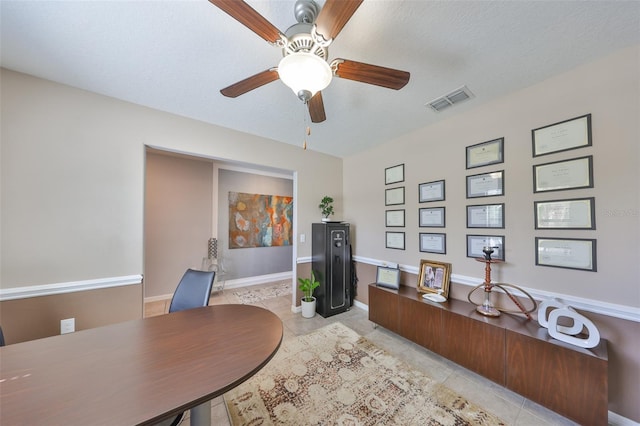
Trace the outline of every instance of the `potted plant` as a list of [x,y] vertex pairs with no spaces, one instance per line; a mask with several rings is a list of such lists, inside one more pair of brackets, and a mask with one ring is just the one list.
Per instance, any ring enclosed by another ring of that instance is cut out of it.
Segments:
[[301,300],[302,312],[302,316],[305,318],[310,318],[314,316],[316,311],[316,299],[313,295],[313,290],[321,285],[315,278],[314,273],[312,269],[310,278],[298,278],[299,283],[299,289],[303,292],[303,296]]
[[320,208],[323,216],[322,221],[327,221],[329,220],[329,216],[334,214],[333,202],[334,202],[333,198],[328,196],[324,196],[321,201],[318,207]]

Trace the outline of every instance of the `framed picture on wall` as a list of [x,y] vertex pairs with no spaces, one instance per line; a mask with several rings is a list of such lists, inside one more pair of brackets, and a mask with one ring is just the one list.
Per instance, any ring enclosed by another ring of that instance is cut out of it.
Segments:
[[504,163],[504,138],[499,138],[493,140],[466,147],[466,169],[469,169],[493,164]]
[[467,206],[467,228],[504,228],[504,203],[500,204],[474,205]]
[[533,166],[534,186],[534,193],[543,192],[587,188],[591,188],[594,186],[593,181],[593,156],[588,156],[566,160],[557,161]]
[[396,205],[401,205],[405,203],[405,187],[399,187],[395,188],[385,189],[385,206]]
[[535,201],[534,204],[535,229],[573,229],[577,230],[582,229],[591,230],[596,229],[595,224],[595,197],[588,197],[586,198],[581,198],[561,200]]
[[389,210],[385,211],[385,223],[386,227],[405,227],[405,210]]
[[440,180],[438,181],[428,182],[419,184],[419,203],[428,202],[441,201],[445,200],[445,180]]
[[446,254],[446,233],[419,233],[419,251],[424,252],[442,254]]
[[445,207],[434,207],[432,208],[419,208],[419,227],[445,227]]
[[504,170],[480,174],[467,176],[466,181],[466,197],[471,198],[495,196],[499,196],[504,195]]
[[476,258],[484,258],[485,254],[483,251],[485,247],[489,247],[493,248],[492,259],[505,261],[504,246],[504,236],[486,235],[467,235],[467,257]]
[[532,130],[532,141],[533,157],[590,146],[592,145],[591,122],[591,113],[581,116],[538,128]]
[[597,271],[596,254],[596,239],[550,238],[535,237],[535,264],[539,266],[547,266],[596,272]]
[[385,236],[385,247],[393,249],[405,250],[405,232],[386,231]]
[[385,183],[386,185],[395,183],[399,183],[404,181],[404,164],[400,164],[395,166],[389,167],[385,169]]

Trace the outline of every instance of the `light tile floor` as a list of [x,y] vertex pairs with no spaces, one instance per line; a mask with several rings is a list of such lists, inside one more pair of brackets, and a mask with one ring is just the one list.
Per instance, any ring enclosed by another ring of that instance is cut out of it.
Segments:
[[[309,333],[330,323],[339,321],[413,367],[424,372],[434,379],[444,384],[470,400],[490,411],[505,421],[507,425],[526,426],[565,425],[577,424],[535,403],[445,359],[381,327],[376,327],[368,319],[368,312],[356,307],[344,313],[325,318],[318,315],[309,319],[303,318],[300,313],[293,313],[291,309],[292,303],[291,294],[259,302],[254,304],[270,310],[279,316],[283,322],[285,339]],[[230,424],[223,398],[219,397],[212,401],[212,426],[226,426]],[[212,294],[210,305],[240,302],[233,292],[253,288],[265,287],[268,283],[259,286],[247,287],[240,289],[228,289]],[[170,300],[145,303],[145,317],[164,314],[168,311]],[[189,425],[188,412],[181,425]]]

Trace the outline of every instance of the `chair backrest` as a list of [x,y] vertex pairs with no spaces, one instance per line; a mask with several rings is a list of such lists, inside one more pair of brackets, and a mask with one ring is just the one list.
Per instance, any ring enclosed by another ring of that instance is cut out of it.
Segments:
[[178,285],[171,301],[169,312],[173,312],[200,307],[203,307],[208,305],[214,279],[215,275],[215,271],[200,271],[188,269],[183,276]]

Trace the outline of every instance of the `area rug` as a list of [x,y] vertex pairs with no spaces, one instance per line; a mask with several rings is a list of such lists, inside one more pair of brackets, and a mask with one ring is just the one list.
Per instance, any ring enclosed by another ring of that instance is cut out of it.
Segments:
[[385,352],[341,323],[333,323],[307,335],[285,341],[274,358],[251,379],[223,396],[233,425],[403,425],[505,425],[500,419],[439,383]]
[[248,290],[238,291],[234,292],[233,294],[238,297],[241,304],[250,304],[257,303],[264,300],[273,298],[289,294],[291,294],[291,284],[290,280],[285,282],[282,282],[272,285],[260,288]]

